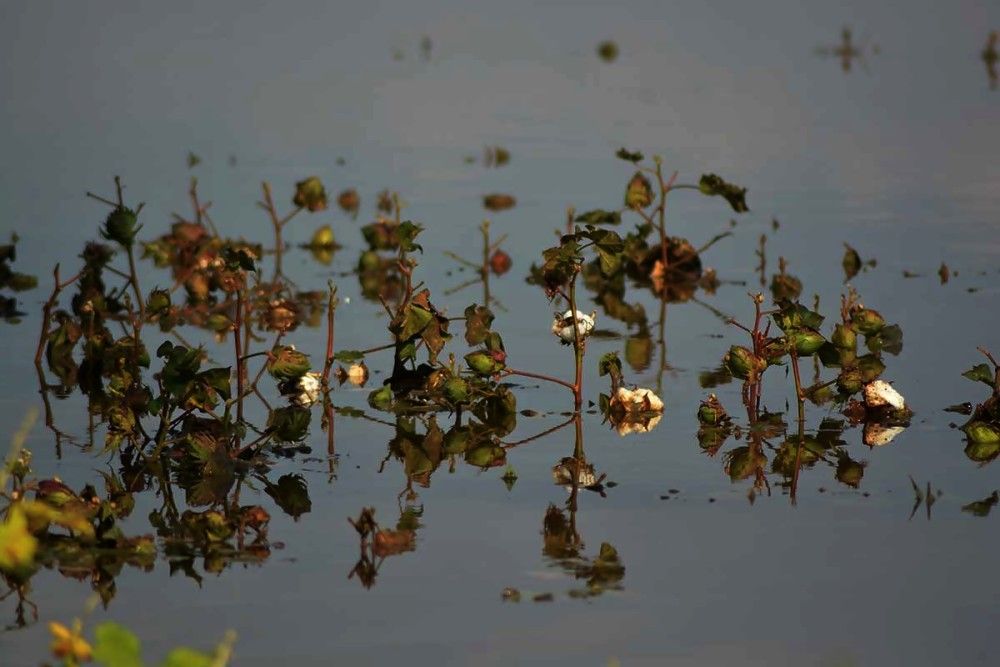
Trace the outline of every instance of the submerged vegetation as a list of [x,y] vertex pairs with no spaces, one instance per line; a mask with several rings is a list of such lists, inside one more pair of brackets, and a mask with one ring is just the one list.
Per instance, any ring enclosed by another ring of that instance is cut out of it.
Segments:
[[[335,335],[340,296],[336,283],[302,288],[284,274],[286,226],[330,207],[327,189],[316,175],[296,182],[286,209],[263,182],[259,204],[274,235],[269,242],[221,237],[193,178],[188,193],[191,211],[157,235],[145,223],[142,203],[127,202],[119,178],[111,197],[87,193],[103,207],[98,240],[88,241],[70,278],[55,264],[34,358],[46,427],[53,434],[58,457],[66,444],[104,455],[111,463],[95,482],[74,488],[57,477],[36,476],[25,441],[33,413],[18,432],[1,474],[0,572],[16,603],[16,627],[38,619],[30,582],[41,569],[88,581],[105,607],[115,598],[117,577],[127,568],[149,571],[159,559],[196,582],[235,565],[262,565],[280,545],[270,540],[271,513],[277,510],[296,520],[313,510],[305,476],[277,464],[310,456],[311,429],[324,431],[329,477],[337,476],[336,418],[358,419],[387,426],[392,432],[379,472],[398,462],[402,475],[397,516],[381,524],[367,505],[348,521],[359,537],[359,560],[346,576],[372,588],[386,559],[415,551],[426,511],[418,496],[439,469],[499,470],[509,492],[519,479],[512,461],[516,449],[573,425],[573,450],[552,465],[552,481],[570,493],[566,503],[545,509],[542,553],[552,565],[583,584],[566,592],[570,598],[589,598],[622,588],[626,569],[614,545],[604,541],[589,557],[576,523],[581,490],[604,496],[615,484],[584,453],[583,412],[597,413],[620,436],[653,432],[663,419],[667,305],[692,301],[744,335],[700,381],[705,389],[740,380],[743,411],[730,413],[713,392],[697,408],[697,444],[709,457],[719,456],[732,483],[749,482],[748,499],[771,493],[772,481],[795,502],[802,472],[825,465],[845,488],[858,489],[868,464],[853,455],[844,438],[847,428],[860,427],[865,446],[886,446],[909,425],[913,413],[900,393],[884,379],[888,358],[901,352],[904,334],[848,287],[829,327],[816,297],[810,307],[800,302],[805,286],[782,256],[770,281],[771,305],[762,291],[750,294],[754,320],[745,325],[698,299],[698,290],[710,295],[723,283],[704,260],[714,244],[733,235],[734,222],[697,246],[668,228],[667,203],[673,191],[688,190],[726,203],[736,216],[748,211],[747,190],[710,173],[686,184],[659,159],[621,148],[616,156],[631,166],[620,205],[580,212],[569,207],[555,244],[542,250],[525,278],[552,307],[551,337],[538,340],[564,359],[564,377],[529,370],[505,344],[502,333],[507,311],[490,286],[515,264],[487,220],[480,225],[481,257],[445,253],[476,277],[447,290],[432,290],[421,278],[425,225],[406,218],[402,197],[388,189],[375,196],[373,220],[360,227],[360,246],[321,224],[303,247],[323,266],[352,247],[360,254],[351,273],[364,299],[382,309],[383,340],[365,349],[341,349]],[[1000,367],[985,350],[992,367],[982,363],[964,374],[991,387],[991,397],[966,413],[967,457],[984,464],[1000,454]],[[99,625],[91,642],[77,625],[52,625],[54,655],[69,666],[127,651],[138,665],[138,640],[120,625]],[[525,438],[513,439],[518,417],[538,414],[523,406],[528,380],[565,391],[566,421]],[[90,427],[85,444],[58,428],[51,400],[81,395]],[[0,286],[18,291],[36,286],[34,279],[7,267],[15,256],[13,243],[0,251]],[[223,665],[231,654],[231,637],[212,654],[173,653],[164,665]],[[609,320],[625,326],[624,349],[588,358],[590,341],[619,335],[601,326]],[[842,263],[847,280],[876,265],[848,245]],[[367,388],[367,409],[335,403],[338,387]],[[483,295],[456,314],[443,301],[475,284]],[[296,331],[304,326],[325,332],[323,348],[296,347]],[[148,532],[134,535],[136,495],[149,496]],[[352,188],[335,198],[343,214],[360,216],[362,197]],[[485,195],[483,207],[499,212],[515,205],[513,195]],[[605,392],[584,387],[587,362],[610,384]],[[482,162],[490,168],[509,163],[507,149],[489,147]],[[626,379],[648,370],[656,355],[655,387],[640,387]],[[996,502],[996,493],[962,508],[983,517]],[[756,250],[761,287],[766,286],[766,235]],[[828,410],[816,427],[808,428],[807,403]],[[247,490],[264,491],[269,507],[246,500]],[[14,300],[3,297],[4,318],[19,316]],[[641,297],[654,299],[659,315],[651,321]],[[507,588],[503,600],[521,601],[521,588]],[[187,337],[215,339],[213,352]],[[539,602],[555,598],[545,590],[529,596]],[[140,273],[143,260],[159,270]]]

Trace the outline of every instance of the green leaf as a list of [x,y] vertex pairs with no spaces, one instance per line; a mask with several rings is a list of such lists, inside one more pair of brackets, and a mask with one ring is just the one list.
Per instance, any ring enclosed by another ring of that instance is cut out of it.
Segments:
[[981,382],[992,388],[994,383],[995,374],[988,364],[982,363],[962,373],[962,376],[968,379]]
[[901,327],[896,324],[883,327],[877,334],[870,334],[865,337],[865,344],[868,349],[873,352],[877,352],[882,351],[893,355],[897,355],[902,351],[903,345],[903,335]]
[[580,234],[586,238],[592,240],[598,253],[602,275],[609,276],[615,273],[621,265],[622,255],[624,248],[624,243],[618,234],[609,230],[589,227],[587,232]]
[[414,360],[416,357],[416,341],[411,340],[401,346],[398,351],[397,356],[400,361]]
[[596,209],[580,214],[575,218],[575,222],[593,225],[604,224],[618,225],[621,221],[621,215],[619,211],[609,211],[601,209]]
[[223,398],[228,399],[231,394],[230,382],[231,374],[231,367],[224,368],[214,368],[201,372],[198,376],[203,382],[220,394]]
[[726,199],[735,212],[742,213],[749,211],[745,199],[747,190],[727,182],[715,174],[704,174],[699,181],[699,190],[704,194],[708,196],[721,196]]
[[500,334],[496,332],[490,331],[485,339],[486,348],[491,352],[501,352],[505,351],[504,345]]
[[603,377],[610,374],[616,381],[620,381],[622,377],[622,364],[617,352],[613,351],[605,354],[599,359],[599,375]]
[[780,310],[772,315],[775,324],[785,332],[800,328],[819,330],[824,319],[822,315],[799,304],[781,300],[778,304]]
[[268,483],[265,489],[266,493],[273,498],[280,508],[286,513],[296,519],[303,514],[311,511],[311,501],[308,494],[308,489],[305,479],[299,474],[286,474],[279,478],[277,484]]
[[640,162],[644,157],[642,153],[637,151],[636,152],[632,152],[623,147],[616,152],[616,156],[620,159],[634,163]]
[[95,641],[93,651],[93,658],[105,667],[142,667],[140,641],[133,633],[124,627],[114,622],[105,622],[95,627]]
[[268,428],[278,442],[298,442],[304,439],[308,433],[311,417],[311,411],[305,407],[293,405],[275,409],[270,413],[268,421]]
[[185,647],[174,648],[168,655],[160,667],[214,667],[214,656]]
[[28,529],[28,520],[16,503],[10,509],[5,521],[0,521],[0,570],[9,573],[23,573],[31,570],[38,544],[37,540]]
[[360,350],[341,350],[333,355],[334,360],[347,363],[357,361],[362,359],[366,356]]
[[845,280],[849,280],[858,274],[862,266],[862,262],[859,254],[853,247],[845,243],[845,252],[842,261],[842,265],[845,275]]
[[400,247],[405,252],[419,251],[423,252],[423,247],[413,241],[423,231],[423,227],[410,221],[404,221],[397,227],[396,232]]
[[310,370],[309,357],[290,346],[277,345],[273,348],[265,365],[270,375],[280,381],[297,379]]
[[480,306],[476,304],[472,304],[464,310],[466,326],[465,337],[466,342],[471,346],[478,345],[485,340],[489,332],[490,327],[494,319],[493,313],[485,306]]
[[420,306],[411,303],[406,307],[402,327],[399,334],[400,340],[407,340],[420,334],[428,325],[433,317],[432,312]]

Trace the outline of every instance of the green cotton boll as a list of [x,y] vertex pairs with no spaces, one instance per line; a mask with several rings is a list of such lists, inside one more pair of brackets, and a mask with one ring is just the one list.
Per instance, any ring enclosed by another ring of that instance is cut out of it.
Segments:
[[974,462],[979,463],[986,463],[991,461],[997,457],[1000,452],[1000,442],[979,442],[973,441],[970,437],[969,442],[964,451],[967,457]]
[[506,452],[502,447],[490,445],[483,445],[467,451],[465,455],[465,461],[470,465],[482,468],[493,467],[502,464],[506,458]]
[[851,314],[851,322],[852,326],[856,331],[865,335],[870,335],[879,333],[885,325],[885,320],[879,312],[874,310],[861,307],[856,307]]
[[368,397],[368,404],[373,408],[384,411],[389,411],[393,403],[393,394],[390,387],[385,386],[371,392]]
[[741,346],[732,346],[729,351],[725,356],[723,360],[728,370],[736,377],[742,379],[747,379],[755,376],[766,367],[766,362],[756,357],[752,351],[745,347]]
[[697,416],[700,423],[706,426],[717,426],[728,420],[728,416],[724,408],[713,393],[700,404]]
[[798,356],[803,357],[807,357],[816,353],[826,341],[822,335],[811,329],[803,329],[790,333],[788,337],[791,345],[793,345]]
[[857,369],[845,369],[838,375],[836,384],[841,393],[851,395],[861,391],[863,384],[861,371]]
[[171,302],[170,293],[164,289],[155,289],[150,293],[147,305],[147,310],[152,314],[162,314],[168,312],[172,306]]
[[842,350],[856,350],[857,338],[855,331],[848,326],[841,324],[836,324],[831,339],[833,345]]
[[697,434],[698,443],[700,447],[705,450],[712,450],[717,449],[722,446],[730,434],[729,429],[714,427],[700,428]]
[[884,363],[876,356],[869,354],[858,358],[858,370],[860,371],[862,381],[867,384],[879,378],[886,369]]
[[224,314],[220,313],[211,314],[207,319],[206,324],[209,329],[218,333],[224,333],[232,330],[233,326],[232,320]]
[[272,350],[267,362],[266,367],[271,376],[280,381],[295,380],[302,376],[310,370],[309,357],[289,346],[277,346]]
[[444,436],[443,441],[443,451],[447,454],[452,455],[464,452],[468,448],[470,434],[468,428],[464,427],[456,427],[447,432]]
[[293,197],[293,204],[298,207],[305,208],[311,212],[321,211],[327,209],[327,194],[324,186],[318,177],[313,176],[296,183],[296,191]]
[[640,171],[635,173],[628,183],[624,199],[624,203],[627,208],[636,209],[642,209],[648,207],[653,201],[653,194],[650,182]]
[[124,247],[131,247],[137,233],[137,216],[135,212],[123,206],[116,206],[106,218],[101,234],[105,239],[117,242]]
[[224,541],[233,535],[234,530],[223,514],[217,511],[209,510],[202,515],[202,519],[206,538],[210,541]]
[[971,442],[979,444],[985,444],[1000,443],[1000,427],[995,425],[980,421],[973,421],[962,428]]
[[716,408],[711,406],[703,405],[698,409],[698,419],[701,424],[712,426],[719,424],[721,420],[725,415]]
[[468,397],[469,389],[467,382],[461,378],[457,377],[452,377],[444,383],[444,392],[445,396],[451,403],[456,404],[461,403],[466,401]]
[[382,261],[378,253],[372,250],[369,250],[362,253],[359,259],[358,266],[358,270],[362,272],[376,270],[381,267]]
[[489,352],[483,351],[476,351],[466,355],[465,360],[470,369],[478,375],[486,377],[491,376],[503,370],[504,365],[496,360]]

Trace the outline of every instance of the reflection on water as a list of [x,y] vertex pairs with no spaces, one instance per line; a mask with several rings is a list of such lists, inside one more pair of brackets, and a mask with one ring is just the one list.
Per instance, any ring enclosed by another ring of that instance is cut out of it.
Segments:
[[990,88],[994,90],[998,87],[998,62],[1000,62],[1000,56],[997,51],[998,41],[998,33],[994,30],[989,33],[986,45],[981,54],[981,58],[986,68],[989,81]]
[[840,43],[834,46],[823,46],[816,49],[817,54],[826,57],[835,58],[840,61],[842,71],[846,74],[850,72],[854,63],[858,63],[867,70],[867,63],[866,54],[876,55],[880,52],[877,45],[868,46],[854,43],[852,30],[848,27],[842,28]]
[[[236,13],[192,42],[175,23],[163,54],[102,42],[84,59],[73,40],[45,39],[79,61],[167,63],[111,68],[116,84],[136,92],[127,103],[89,69],[11,98],[0,130],[21,161],[2,186],[21,240],[1,251],[6,376],[0,406],[11,425],[37,400],[40,422],[4,468],[1,506],[26,525],[3,568],[4,654],[20,665],[41,660],[46,622],[76,616],[88,589],[104,604],[94,615],[128,619],[158,647],[238,629],[238,664],[406,659],[510,662],[692,655],[691,662],[814,661],[846,652],[872,662],[965,663],[993,654],[987,626],[998,590],[980,571],[982,554],[994,552],[1000,417],[995,363],[969,361],[995,328],[994,250],[995,108],[962,96],[983,83],[967,52],[983,22],[962,5],[940,22],[875,6],[859,17],[886,43],[965,44],[954,63],[943,49],[887,49],[877,91],[814,62],[787,68],[844,17],[786,6],[783,22],[737,5],[725,17],[699,5],[669,19],[640,1],[632,12],[595,8],[571,17],[547,7],[494,9],[461,21],[402,10],[387,25],[352,7],[343,18],[361,38],[297,35],[263,62],[241,45],[242,34],[271,35],[286,24],[269,11]],[[539,378],[572,376],[573,315],[564,347],[549,331],[553,311],[565,319],[569,293],[550,279],[563,259],[579,267],[578,311],[598,319],[584,345],[582,410],[570,413],[568,392]],[[867,67],[879,48],[845,27],[838,42],[816,50],[848,72]],[[79,194],[120,168],[130,179],[97,214]],[[888,376],[913,414],[866,398]],[[81,103],[71,125],[61,95],[90,99],[90,87],[123,109]],[[998,86],[995,30],[980,52],[991,88]],[[681,175],[625,148],[630,143],[654,146]],[[143,83],[148,78],[190,102],[182,112]],[[239,74],[203,48],[247,54]],[[187,188],[183,214],[170,216],[165,191]],[[39,81],[56,71],[55,50],[35,61]],[[756,324],[743,320],[749,291],[761,293]],[[578,244],[551,266],[541,251],[565,248]],[[5,39],[3,49],[34,54],[21,40]],[[159,33],[148,27],[141,44],[160,45]],[[855,288],[880,310],[858,307]],[[510,16],[537,16],[538,31]],[[32,547],[30,565],[13,561]]]

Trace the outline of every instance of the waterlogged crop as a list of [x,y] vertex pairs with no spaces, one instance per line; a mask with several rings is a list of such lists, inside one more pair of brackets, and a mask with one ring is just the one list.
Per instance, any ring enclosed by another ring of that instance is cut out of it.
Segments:
[[[623,588],[624,560],[609,541],[588,550],[576,526],[581,491],[604,497],[616,484],[584,451],[583,412],[598,413],[618,435],[649,434],[666,422],[667,305],[692,301],[744,333],[700,379],[706,388],[741,380],[742,411],[729,411],[714,392],[697,406],[698,444],[734,483],[748,483],[750,501],[777,485],[795,499],[802,471],[825,466],[843,487],[860,489],[868,463],[851,452],[843,434],[860,425],[864,445],[886,446],[908,426],[912,413],[902,391],[886,379],[886,361],[902,350],[902,331],[849,288],[835,314],[801,303],[804,285],[782,257],[769,285],[772,302],[765,306],[765,236],[758,249],[761,292],[750,294],[754,320],[744,325],[699,299],[728,283],[703,262],[713,244],[732,235],[734,223],[697,246],[668,229],[667,202],[674,191],[696,191],[736,216],[747,212],[747,190],[711,173],[681,184],[659,159],[623,149],[617,155],[629,165],[627,177],[607,195],[606,209],[568,210],[551,246],[540,249],[526,276],[550,307],[553,319],[537,323],[537,343],[562,362],[562,371],[549,375],[530,370],[502,334],[512,316],[493,288],[516,264],[487,220],[480,224],[476,258],[445,252],[470,279],[442,290],[425,283],[425,246],[435,225],[410,218],[407,204],[390,189],[363,198],[355,188],[329,192],[319,176],[306,176],[280,193],[263,182],[259,204],[274,235],[266,241],[221,236],[194,179],[187,193],[191,212],[154,231],[141,203],[129,201],[118,178],[112,196],[88,195],[106,208],[94,212],[95,238],[84,246],[72,273],[55,264],[34,358],[46,427],[54,436],[58,457],[68,446],[99,454],[108,462],[91,483],[68,483],[55,476],[36,474],[22,429],[0,475],[0,573],[17,605],[15,626],[38,619],[30,582],[44,569],[87,580],[105,607],[113,602],[122,571],[149,571],[159,559],[195,582],[234,566],[262,566],[281,545],[271,539],[273,512],[298,520],[314,511],[306,476],[293,467],[312,454],[312,432],[323,431],[326,441],[325,476],[337,479],[336,419],[355,419],[386,432],[380,473],[398,475],[398,494],[387,510],[365,502],[350,522],[358,537],[358,560],[345,576],[370,589],[386,562],[420,550],[423,524],[435,513],[420,497],[434,480],[461,469],[502,481],[510,494],[518,491],[517,448],[573,427],[572,450],[552,459],[550,480],[567,501],[544,510],[542,554],[548,563],[579,582],[566,596],[586,599]],[[319,287],[298,284],[285,274],[286,231],[309,215],[362,218],[355,236],[322,218],[302,246],[324,268],[341,252],[357,252],[349,277],[382,319],[366,349],[342,348],[335,337],[341,296],[333,280]],[[124,650],[139,664],[139,640],[121,626],[99,625],[91,636],[78,624],[51,626],[53,655],[67,665],[104,661]],[[969,458],[984,464],[1000,453],[999,370],[990,358],[964,375],[992,388],[964,426]],[[519,382],[527,378],[555,385],[566,405],[565,421],[526,437],[517,436],[518,418],[536,416]],[[71,396],[83,399],[89,424],[86,442],[60,430],[53,402]],[[616,323],[624,328],[622,349],[599,355],[600,392],[584,386],[588,349],[617,336]],[[0,247],[0,287],[16,291],[34,286],[34,280],[11,269],[14,244]],[[226,664],[233,644],[229,638],[214,653],[174,652],[165,664]],[[873,266],[849,246],[842,263],[848,279]],[[482,206],[497,213],[516,205],[512,194],[484,195]],[[555,594],[510,587],[503,599],[549,601]],[[505,166],[511,154],[494,145],[482,157],[486,167]],[[807,428],[806,403],[830,409],[815,428]],[[455,309],[449,298],[473,285],[483,292]],[[995,494],[968,506],[968,512],[983,517],[995,503]],[[325,332],[325,346],[299,334],[303,327]],[[17,303],[3,296],[4,318],[16,319]],[[147,496],[148,516],[134,517],[139,493]],[[336,395],[361,388],[360,407]]]

